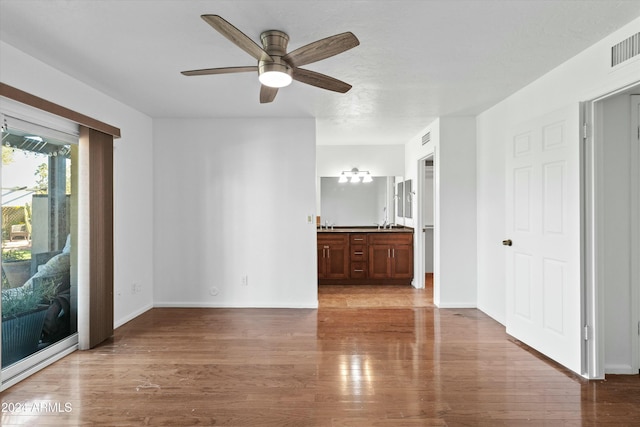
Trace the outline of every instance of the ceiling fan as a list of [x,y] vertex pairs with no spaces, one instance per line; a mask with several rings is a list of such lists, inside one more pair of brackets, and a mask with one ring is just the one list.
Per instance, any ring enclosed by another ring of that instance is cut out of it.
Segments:
[[260,36],[262,43],[262,48],[250,38],[220,16],[207,14],[201,16],[208,24],[232,42],[255,58],[259,63],[255,66],[247,66],[201,69],[197,70],[183,71],[182,75],[189,76],[250,72],[257,71],[261,85],[260,98],[260,103],[267,103],[272,102],[277,94],[279,88],[287,86],[294,80],[324,89],[346,94],[352,86],[335,78],[316,72],[297,67],[325,59],[341,53],[359,45],[359,41],[353,33],[347,32],[328,37],[303,46],[291,52],[286,51],[289,38],[286,33],[276,30],[265,31]]

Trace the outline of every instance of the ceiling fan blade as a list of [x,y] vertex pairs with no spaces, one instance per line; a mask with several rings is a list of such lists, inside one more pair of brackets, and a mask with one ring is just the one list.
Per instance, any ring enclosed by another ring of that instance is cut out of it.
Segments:
[[256,43],[250,38],[220,16],[205,14],[200,17],[216,30],[236,45],[258,60],[273,61],[273,58]]
[[325,38],[301,47],[289,53],[282,59],[296,67],[319,61],[343,52],[361,44],[356,36],[350,32],[346,32]]
[[186,76],[198,76],[202,75],[223,74],[231,73],[252,72],[258,72],[258,66],[244,66],[240,67],[234,67],[214,68],[194,70],[184,71],[180,73]]
[[295,80],[317,87],[341,93],[345,93],[350,90],[352,86],[344,82],[329,76],[316,72],[304,69],[294,68],[292,76]]
[[270,86],[261,85],[260,96],[260,103],[268,103],[273,101],[278,92],[278,88],[268,87]]

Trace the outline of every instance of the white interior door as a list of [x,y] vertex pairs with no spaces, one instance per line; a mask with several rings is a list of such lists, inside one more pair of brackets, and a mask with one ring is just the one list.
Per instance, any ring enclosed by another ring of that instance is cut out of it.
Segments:
[[505,246],[506,258],[507,333],[577,373],[581,373],[581,329],[580,228],[580,187],[579,164],[580,159],[579,106],[574,105],[522,124],[509,133],[506,148],[506,240],[511,240],[511,246]]

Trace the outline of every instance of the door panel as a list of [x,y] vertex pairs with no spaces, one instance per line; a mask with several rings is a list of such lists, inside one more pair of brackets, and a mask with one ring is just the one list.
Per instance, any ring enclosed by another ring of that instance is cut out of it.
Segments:
[[527,122],[510,131],[506,147],[506,238],[513,240],[512,246],[505,246],[506,258],[507,332],[518,339],[577,373],[581,373],[581,303],[580,248],[579,108],[578,104]]
[[349,262],[348,246],[344,245],[332,245],[327,251],[327,271],[326,278],[347,278],[348,274]]
[[393,266],[392,277],[400,279],[401,278],[413,278],[413,266],[412,247],[405,245],[399,245],[392,248],[392,264]]
[[391,245],[374,244],[369,246],[369,278],[386,278],[390,277],[390,257]]

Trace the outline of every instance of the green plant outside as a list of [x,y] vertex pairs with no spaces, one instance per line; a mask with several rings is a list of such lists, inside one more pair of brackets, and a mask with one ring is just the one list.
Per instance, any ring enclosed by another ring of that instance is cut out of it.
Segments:
[[2,255],[2,261],[6,262],[30,260],[31,258],[31,250],[10,249],[12,250],[3,250]]
[[2,319],[10,318],[18,315],[36,310],[43,304],[50,304],[57,294],[57,289],[59,285],[54,279],[44,281],[39,287],[32,286],[20,288],[10,291],[2,291]]

